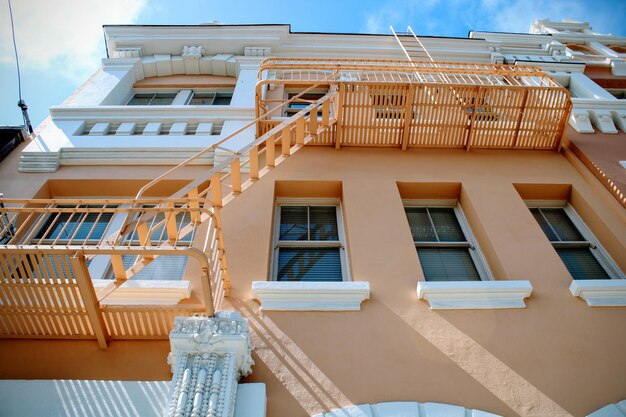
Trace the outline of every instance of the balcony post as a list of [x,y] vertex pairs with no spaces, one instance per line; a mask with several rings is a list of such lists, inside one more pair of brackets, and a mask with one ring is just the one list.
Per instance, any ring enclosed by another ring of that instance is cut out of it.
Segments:
[[68,258],[85,308],[92,328],[99,344],[100,348],[107,349],[107,343],[110,338],[104,320],[96,294],[95,290],[91,281],[84,254],[79,252],[75,255]]

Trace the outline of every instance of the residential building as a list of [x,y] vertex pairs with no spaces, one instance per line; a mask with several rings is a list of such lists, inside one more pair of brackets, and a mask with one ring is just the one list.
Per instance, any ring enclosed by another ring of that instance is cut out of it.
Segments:
[[588,23],[536,21],[528,35],[472,31],[467,38],[419,37],[410,29],[385,35],[296,33],[286,25],[105,26],[107,53],[101,69],[61,105],[53,107],[34,137],[0,163],[0,368],[0,415],[14,415],[294,417],[612,416],[626,416],[626,337],[623,330],[626,319],[626,131],[623,98],[626,38],[593,33]]

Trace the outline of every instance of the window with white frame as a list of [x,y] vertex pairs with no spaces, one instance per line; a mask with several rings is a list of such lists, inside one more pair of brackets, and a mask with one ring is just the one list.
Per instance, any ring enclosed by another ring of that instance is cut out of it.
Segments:
[[273,256],[272,280],[279,281],[345,281],[348,277],[344,230],[339,200],[290,200],[277,201],[275,220]]
[[153,93],[137,93],[133,95],[133,96],[127,104],[128,105],[153,106],[156,105],[171,105],[176,97],[178,93],[151,92]]
[[[131,280],[182,280],[189,260],[186,256],[180,256],[160,255],[153,260],[136,274],[132,276]],[[171,215],[175,215],[176,221],[176,229],[180,230],[184,227],[192,223],[189,212],[185,212],[171,213],[166,215],[162,212],[158,212],[147,222],[147,226],[150,232],[150,245],[157,246],[166,241],[175,242],[177,246],[191,246],[193,239],[193,234],[189,233],[180,238],[174,238],[170,241],[166,226],[167,216]],[[138,259],[138,255],[123,255],[122,258],[124,269],[128,270]],[[125,244],[131,242],[135,245],[140,245],[138,230],[135,228],[124,240]],[[104,276],[104,279],[115,279],[112,268],[110,264]],[[155,207],[152,205],[145,205],[142,207]]]
[[210,89],[200,89],[196,90],[186,89],[178,91],[174,90],[155,92],[135,92],[126,105],[139,106],[176,105],[184,105],[205,106],[210,105],[214,106],[219,105],[229,105],[232,99],[234,88],[212,88]]
[[474,238],[460,207],[456,202],[448,204],[424,204],[405,202],[405,210],[419,259],[426,281],[469,281],[492,280],[491,274]]
[[[59,205],[58,209],[67,209],[69,211],[50,214],[36,233],[34,238],[42,243],[56,242],[61,243],[69,243],[76,244],[88,242],[97,242],[103,237],[112,218],[114,213],[100,212],[96,210],[93,212],[71,212],[76,206],[69,206]],[[79,205],[77,210],[84,209],[99,209],[117,207],[114,205]]]
[[575,281],[577,280],[624,278],[624,274],[606,252],[571,206],[566,203],[563,207],[553,203],[546,203],[541,205],[529,204],[530,211],[553,246]]

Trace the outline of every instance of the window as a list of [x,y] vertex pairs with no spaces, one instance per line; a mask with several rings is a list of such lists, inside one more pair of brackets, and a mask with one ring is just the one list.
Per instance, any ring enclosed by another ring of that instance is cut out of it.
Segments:
[[210,105],[230,105],[233,94],[233,88],[221,88],[219,89],[206,89],[199,91],[195,91],[188,89],[182,90],[175,92],[163,92],[135,93],[127,104],[130,105],[151,106],[158,105],[195,105],[199,106]]
[[178,93],[136,93],[130,100],[127,104],[130,105],[140,105],[144,106],[159,105],[171,105],[176,97]]
[[477,247],[461,210],[458,204],[453,206],[406,206],[405,210],[417,252],[426,281],[477,281],[491,279],[490,273],[484,260]]
[[[103,238],[109,223],[113,217],[113,213],[106,213],[94,212],[90,213],[82,212],[77,213],[67,212],[62,212],[49,215],[43,225],[35,235],[35,239],[64,242],[81,243],[90,241],[97,242]],[[116,206],[107,205],[79,205],[78,209],[91,208],[98,209]],[[74,209],[76,206],[65,206],[61,205],[57,208],[64,209]]]
[[[292,116],[316,101],[322,98],[327,93],[321,92],[319,93],[311,93],[303,94],[295,100],[289,103],[286,110],[286,116]],[[295,92],[297,93],[289,93],[288,98],[289,100],[301,93]],[[318,111],[318,117],[321,117],[321,111]]]
[[283,203],[279,202],[277,206],[274,236],[274,249],[272,278],[277,281],[342,281],[346,279],[347,273],[347,265],[345,251],[345,241],[339,206],[338,203],[329,204],[325,201],[319,203],[301,204]]
[[574,280],[624,278],[623,274],[600,245],[569,204],[564,207],[531,207],[530,210],[572,276]]
[[194,92],[190,98],[187,104],[190,105],[229,105],[232,99],[232,93],[220,92]]
[[376,119],[402,119],[404,116],[404,108],[406,96],[405,94],[393,94],[395,93],[381,91],[370,95],[372,103],[376,111]]
[[[136,274],[131,277],[131,280],[182,280],[189,259],[185,256],[178,256],[160,255],[153,260]],[[167,229],[165,225],[166,218],[164,212],[157,212],[151,221],[148,222],[148,228],[150,231],[150,237],[151,245],[156,246],[168,240]],[[190,214],[185,212],[180,212],[176,214],[176,222],[177,230],[180,230],[191,223]],[[137,255],[123,255],[122,259],[124,267],[127,271],[137,260]],[[177,246],[192,245],[193,233],[189,233],[178,240]],[[135,229],[126,237],[125,242],[131,241],[134,245],[139,245],[139,235]],[[114,279],[114,273],[110,266],[104,275],[104,279]],[[142,207],[155,207],[152,205],[145,205]]]

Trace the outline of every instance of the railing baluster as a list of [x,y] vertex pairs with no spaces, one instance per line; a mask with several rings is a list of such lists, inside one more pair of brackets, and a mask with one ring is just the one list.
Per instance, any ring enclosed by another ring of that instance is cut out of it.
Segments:
[[290,156],[291,138],[291,126],[286,126],[288,127],[283,128],[281,137],[282,153],[283,156]]
[[234,194],[238,194],[242,192],[241,180],[240,167],[240,158],[236,158],[231,164],[231,181],[232,191]]
[[213,176],[210,181],[211,191],[211,200],[214,206],[221,207],[223,202],[222,198],[221,179],[220,173],[216,172]]
[[275,136],[271,135],[265,142],[266,146],[265,151],[266,149],[266,166],[271,167],[275,167]]
[[255,147],[251,148],[249,152],[249,162],[250,178],[253,180],[258,180],[259,178],[259,160],[258,153],[259,149],[255,146]]

